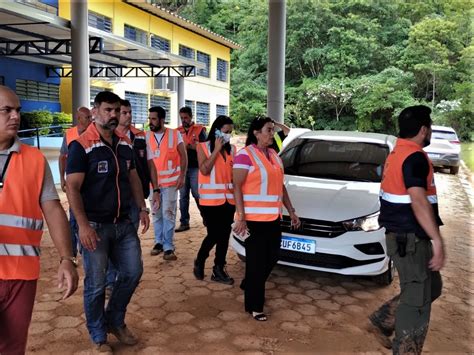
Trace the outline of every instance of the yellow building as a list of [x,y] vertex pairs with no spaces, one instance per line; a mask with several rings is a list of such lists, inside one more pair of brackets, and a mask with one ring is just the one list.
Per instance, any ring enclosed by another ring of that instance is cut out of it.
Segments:
[[[186,106],[190,106],[198,123],[209,125],[220,114],[228,114],[230,91],[230,50],[240,48],[237,44],[221,36],[164,9],[152,5],[150,0],[88,0],[89,19],[89,35],[121,37],[125,45],[131,42],[137,45],[163,54],[164,58],[176,63],[200,66],[194,76],[184,78],[184,97]],[[132,103],[133,114],[135,122],[145,122],[149,107],[159,105],[167,109],[169,126],[175,127],[179,125],[177,83],[179,78],[135,78],[91,78],[91,99],[99,90],[109,89]],[[71,113],[71,78],[61,78],[60,99],[62,111]],[[58,17],[70,20],[70,1],[58,1]],[[117,50],[117,58],[128,55]],[[163,64],[157,60],[156,65]]]

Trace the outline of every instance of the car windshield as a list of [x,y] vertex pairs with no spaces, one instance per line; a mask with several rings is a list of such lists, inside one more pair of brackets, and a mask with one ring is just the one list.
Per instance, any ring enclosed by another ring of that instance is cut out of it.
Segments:
[[326,178],[340,180],[375,182],[380,182],[382,177],[384,164],[389,152],[388,145],[370,143],[356,142],[345,142],[298,138],[291,142],[281,154],[285,170],[285,174],[292,175],[316,178]]
[[454,141],[458,140],[457,136],[455,132],[445,131],[437,130],[433,130],[432,133],[432,139],[438,139],[445,140]]

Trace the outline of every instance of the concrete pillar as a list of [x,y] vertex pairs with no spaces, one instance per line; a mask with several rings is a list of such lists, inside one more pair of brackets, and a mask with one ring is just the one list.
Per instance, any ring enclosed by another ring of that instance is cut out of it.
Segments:
[[180,108],[185,106],[185,99],[184,88],[185,78],[180,76],[179,78],[178,76],[177,94],[178,96],[178,111]]
[[76,124],[75,113],[79,107],[84,106],[89,107],[90,98],[89,63],[89,45],[88,22],[88,7],[87,0],[72,0],[70,4],[71,10],[71,37],[72,41],[71,45],[72,55],[72,104],[74,120],[74,124]]
[[285,78],[285,54],[286,32],[286,0],[269,0],[269,12],[268,41],[268,50],[267,105],[267,115],[276,121],[283,123],[284,117],[284,100]]

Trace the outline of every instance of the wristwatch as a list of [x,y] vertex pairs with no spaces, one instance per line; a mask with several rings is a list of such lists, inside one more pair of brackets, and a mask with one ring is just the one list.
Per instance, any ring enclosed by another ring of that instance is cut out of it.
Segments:
[[74,267],[78,267],[78,261],[76,257],[70,256],[62,256],[60,259],[60,263],[62,263],[62,261],[66,260],[70,261],[73,265]]
[[142,207],[140,210],[140,212],[144,212],[148,214],[150,213],[150,209],[146,207]]
[[153,193],[160,193],[160,188],[155,188],[157,189],[153,189]]

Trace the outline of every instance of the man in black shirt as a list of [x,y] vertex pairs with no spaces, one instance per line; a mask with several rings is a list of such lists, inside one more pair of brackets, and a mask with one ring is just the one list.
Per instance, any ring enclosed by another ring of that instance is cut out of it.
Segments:
[[390,337],[395,329],[395,336],[393,343],[393,354],[404,353],[420,354],[428,329],[432,302],[441,295],[442,282],[439,271],[444,265],[443,243],[439,228],[442,223],[439,217],[433,167],[422,148],[430,144],[431,132],[430,108],[423,106],[413,106],[403,110],[399,117],[399,138],[394,149],[387,159],[381,184],[380,201],[381,205],[379,222],[386,230],[386,239],[387,255],[391,257],[399,274],[401,293],[386,303],[370,316],[369,330],[375,334],[380,342],[387,348],[392,347]]

